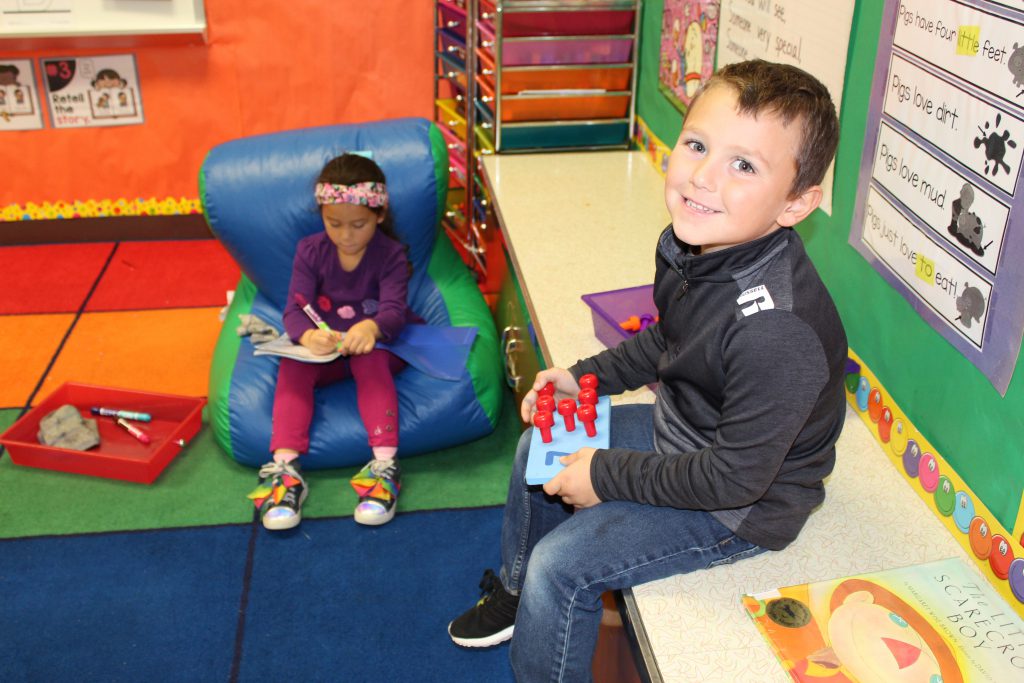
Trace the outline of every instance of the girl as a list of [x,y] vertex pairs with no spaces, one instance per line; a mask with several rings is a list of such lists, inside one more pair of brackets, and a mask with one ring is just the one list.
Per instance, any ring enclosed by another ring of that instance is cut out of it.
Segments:
[[[342,355],[329,363],[306,363],[286,358],[280,360],[273,411],[271,450],[274,458],[260,469],[260,487],[250,496],[256,502],[264,526],[271,531],[292,528],[301,521],[301,507],[309,491],[299,469],[300,455],[308,450],[314,388],[350,377],[355,381],[359,414],[368,432],[373,458],[351,481],[360,498],[354,513],[356,523],[375,525],[386,523],[394,516],[400,485],[400,469],[396,458],[398,446],[398,404],[393,375],[405,366],[403,361],[374,344],[392,340],[407,322],[422,322],[407,306],[406,297],[411,268],[404,245],[397,240],[392,228],[385,177],[375,162],[361,155],[345,154],[328,161],[316,181],[315,194],[325,229],[298,242],[283,323],[288,337],[320,356],[339,351]],[[302,308],[308,304],[330,329],[321,329]]]

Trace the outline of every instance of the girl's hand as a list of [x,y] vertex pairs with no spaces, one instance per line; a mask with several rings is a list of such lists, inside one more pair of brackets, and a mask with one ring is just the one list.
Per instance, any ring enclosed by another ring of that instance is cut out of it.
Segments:
[[572,505],[576,508],[585,508],[594,506],[602,502],[593,489],[590,473],[591,461],[595,452],[595,448],[585,447],[575,452],[560,458],[560,462],[567,467],[542,486],[547,494],[561,497],[564,503]]
[[328,331],[318,328],[305,331],[300,339],[300,344],[306,347],[315,355],[328,355],[338,350],[338,344],[342,338],[341,333],[332,330]]
[[347,330],[344,338],[341,342],[340,350],[343,355],[362,355],[371,352],[380,336],[379,327],[373,319],[366,319],[357,323]]
[[575,399],[580,391],[580,387],[573,376],[568,370],[560,368],[549,368],[538,373],[531,389],[524,398],[521,407],[521,415],[523,422],[530,423],[538,396],[538,391],[550,381],[555,385],[555,400],[570,398]]

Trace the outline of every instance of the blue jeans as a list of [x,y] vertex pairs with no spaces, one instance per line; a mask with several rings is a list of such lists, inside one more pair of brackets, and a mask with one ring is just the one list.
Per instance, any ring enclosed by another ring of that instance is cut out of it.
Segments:
[[[739,538],[707,512],[618,501],[606,502],[574,512],[558,498],[547,496],[539,486],[526,486],[524,476],[532,429],[527,429],[518,443],[503,520],[501,581],[508,592],[521,595],[509,654],[517,680],[523,683],[591,680],[591,666],[603,607],[601,597],[604,592],[727,563],[763,552],[762,548]],[[653,405],[637,404],[612,407],[610,446],[653,451]]]

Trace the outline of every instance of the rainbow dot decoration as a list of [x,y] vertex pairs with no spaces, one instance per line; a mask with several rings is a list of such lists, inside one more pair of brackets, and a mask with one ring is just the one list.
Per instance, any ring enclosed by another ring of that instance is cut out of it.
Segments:
[[149,198],[124,199],[82,200],[18,204],[9,204],[0,208],[0,222],[10,222],[40,220],[134,216],[158,216],[202,214],[202,206],[199,198],[171,197],[162,199]]
[[1019,612],[1024,613],[1024,537],[1015,540],[998,522],[963,482],[951,466],[941,458],[898,408],[870,372],[851,351],[847,364],[845,382],[848,402],[856,409],[894,464],[975,561],[993,585]]

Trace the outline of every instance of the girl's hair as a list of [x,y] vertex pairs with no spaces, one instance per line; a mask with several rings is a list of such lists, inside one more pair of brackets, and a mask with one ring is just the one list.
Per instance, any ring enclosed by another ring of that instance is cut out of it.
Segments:
[[[375,182],[386,184],[385,175],[378,165],[370,158],[357,154],[345,153],[328,161],[319,174],[316,183],[347,185],[365,182]],[[400,241],[395,232],[391,213],[388,207],[367,207],[379,216],[384,216],[383,221],[377,226],[386,235],[392,239]]]

